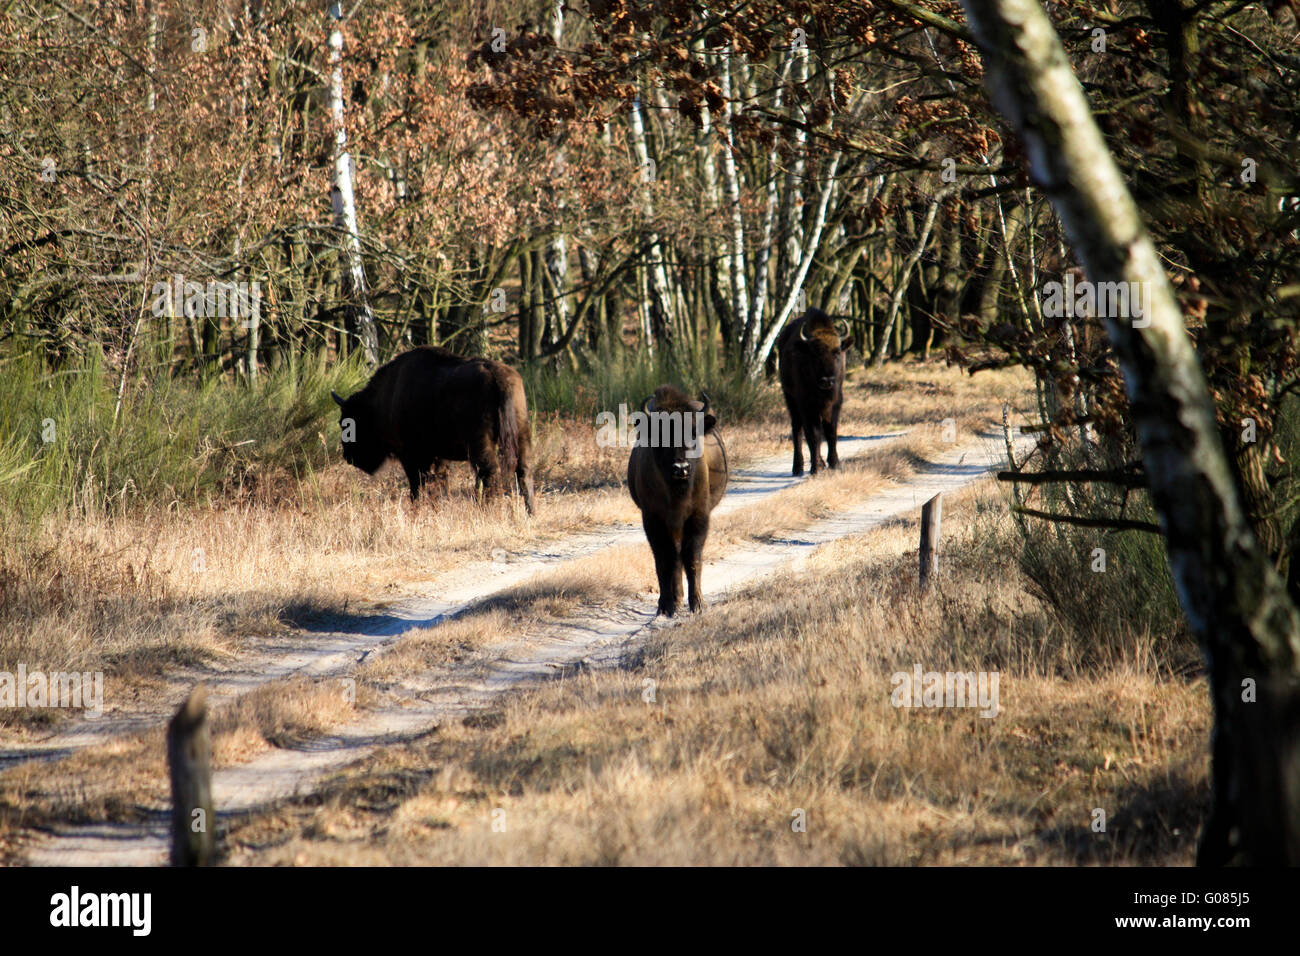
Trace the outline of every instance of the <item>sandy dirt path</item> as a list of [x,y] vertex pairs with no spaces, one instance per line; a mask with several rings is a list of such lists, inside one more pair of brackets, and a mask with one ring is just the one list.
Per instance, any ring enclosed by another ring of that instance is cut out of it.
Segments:
[[[378,706],[330,735],[261,755],[249,762],[213,772],[214,803],[221,815],[242,813],[312,789],[324,776],[380,747],[410,740],[494,703],[502,695],[583,667],[613,667],[651,634],[674,623],[653,617],[654,595],[643,595],[617,605],[583,608],[568,619],[541,624],[519,640],[485,646],[453,666],[424,672],[391,689]],[[982,478],[1005,461],[1005,447],[1001,436],[965,442],[939,454],[904,481],[877,492],[857,506],[770,540],[711,556],[702,577],[709,602],[725,601],[728,593],[775,572],[795,570],[818,547],[845,536],[864,533],[915,510],[934,494],[954,492]],[[412,601],[386,612],[392,620],[377,633],[334,634],[334,641],[348,645],[310,657],[299,669],[337,657],[354,660],[358,651],[391,643],[412,627],[427,627],[488,596],[602,549],[640,542],[640,528],[626,527],[589,544],[567,540],[564,547],[508,566],[486,581],[481,575],[472,595],[451,589],[437,601]],[[28,845],[26,861],[33,865],[158,865],[166,862],[168,823],[162,814],[143,823],[82,825],[59,828]],[[755,505],[803,480],[789,478],[787,457],[762,461],[736,476],[736,495],[730,488],[718,512]],[[883,437],[861,440],[854,452],[881,445]],[[1031,443],[1023,438],[1017,442],[1017,458]]]

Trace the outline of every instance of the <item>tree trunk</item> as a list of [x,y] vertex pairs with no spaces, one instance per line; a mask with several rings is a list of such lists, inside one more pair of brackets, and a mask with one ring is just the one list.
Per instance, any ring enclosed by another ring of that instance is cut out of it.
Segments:
[[[646,347],[653,352],[656,338],[667,338],[672,325],[671,303],[673,298],[669,291],[660,238],[652,227],[646,236],[649,303],[649,329],[643,329]],[[649,188],[657,173],[649,155],[642,116],[640,100],[636,99],[629,113],[629,128],[633,147],[643,181],[643,210],[648,223],[653,221],[654,210]]]
[[740,202],[740,182],[735,156],[731,121],[734,116],[735,106],[732,99],[732,54],[730,50],[723,56],[725,60],[721,74],[722,95],[726,102],[728,121],[723,137],[721,154],[723,182],[726,202],[729,208],[729,284],[731,296],[731,309],[735,326],[743,330],[742,355],[748,352],[754,337],[757,318],[751,321],[746,278],[745,241],[744,222]]
[[379,362],[379,344],[373,316],[367,297],[368,292],[362,260],[353,186],[353,168],[351,156],[347,149],[341,58],[343,42],[341,24],[343,16],[340,3],[335,2],[330,5],[330,16],[335,22],[329,38],[331,69],[329,91],[330,110],[335,130],[335,145],[331,194],[335,229],[342,234],[340,253],[349,323],[356,328],[367,364],[373,367]]
[[[755,288],[751,312],[755,326],[761,328],[768,297],[771,250],[778,206],[779,152],[774,142],[768,153],[766,168],[767,176],[766,203],[754,270]],[[784,86],[792,67],[794,54],[792,50],[784,58],[779,82],[775,85],[771,110],[778,115],[782,111]]]

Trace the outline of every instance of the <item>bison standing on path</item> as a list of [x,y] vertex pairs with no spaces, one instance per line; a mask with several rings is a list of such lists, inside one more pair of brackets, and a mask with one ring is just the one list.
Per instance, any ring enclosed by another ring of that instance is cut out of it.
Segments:
[[403,353],[378,369],[363,390],[346,399],[331,391],[340,408],[344,460],[372,475],[390,457],[398,458],[407,476],[412,500],[416,500],[429,471],[445,461],[469,461],[475,469],[478,487],[489,497],[496,489],[498,480],[514,474],[530,514],[534,512],[530,429],[522,378],[512,367],[483,358],[465,358],[439,347],[425,346]]
[[827,445],[826,465],[834,469],[840,463],[837,449],[838,423],[842,404],[847,328],[843,336],[830,318],[818,309],[811,309],[787,326],[778,339],[780,383],[791,419],[794,450],[792,475],[801,475],[804,469],[801,432],[809,447],[812,474],[816,474],[822,465],[821,444],[824,438]]
[[644,530],[653,553],[660,590],[658,613],[671,616],[677,612],[683,568],[686,572],[690,610],[699,612],[704,606],[700,583],[702,551],[707,536],[710,514],[722,498],[728,479],[726,452],[705,394],[697,402],[673,386],[661,385],[643,405],[649,427],[629,454],[628,486],[633,501],[641,511]]

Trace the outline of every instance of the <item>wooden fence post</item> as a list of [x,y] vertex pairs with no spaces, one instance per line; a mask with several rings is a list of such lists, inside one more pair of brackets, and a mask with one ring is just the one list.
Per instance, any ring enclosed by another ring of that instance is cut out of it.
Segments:
[[942,497],[939,493],[923,505],[921,516],[921,530],[919,556],[919,584],[922,591],[928,590],[938,569],[939,542],[941,530],[942,506]]
[[207,716],[205,687],[198,685],[168,724],[167,749],[172,791],[172,841],[171,862],[173,866],[206,866],[213,862],[215,854],[215,819],[212,805],[210,766],[210,735]]

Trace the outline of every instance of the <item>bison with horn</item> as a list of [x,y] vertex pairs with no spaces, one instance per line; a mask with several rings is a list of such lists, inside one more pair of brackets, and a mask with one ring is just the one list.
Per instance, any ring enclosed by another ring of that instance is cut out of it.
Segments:
[[699,612],[704,606],[700,582],[703,547],[707,536],[710,515],[726,491],[728,469],[725,448],[705,394],[697,402],[672,385],[660,385],[642,407],[650,426],[644,434],[638,428],[638,440],[629,457],[628,486],[632,499],[641,511],[643,527],[654,556],[660,592],[657,612],[671,617],[678,610],[682,571],[686,573],[689,608]]
[[801,434],[808,444],[812,473],[816,474],[822,465],[821,446],[823,439],[827,446],[826,465],[834,469],[840,463],[837,448],[838,426],[843,397],[848,331],[842,322],[838,327],[823,311],[813,308],[784,328],[777,342],[780,383],[791,420],[794,449],[792,475],[802,475],[804,468]]

